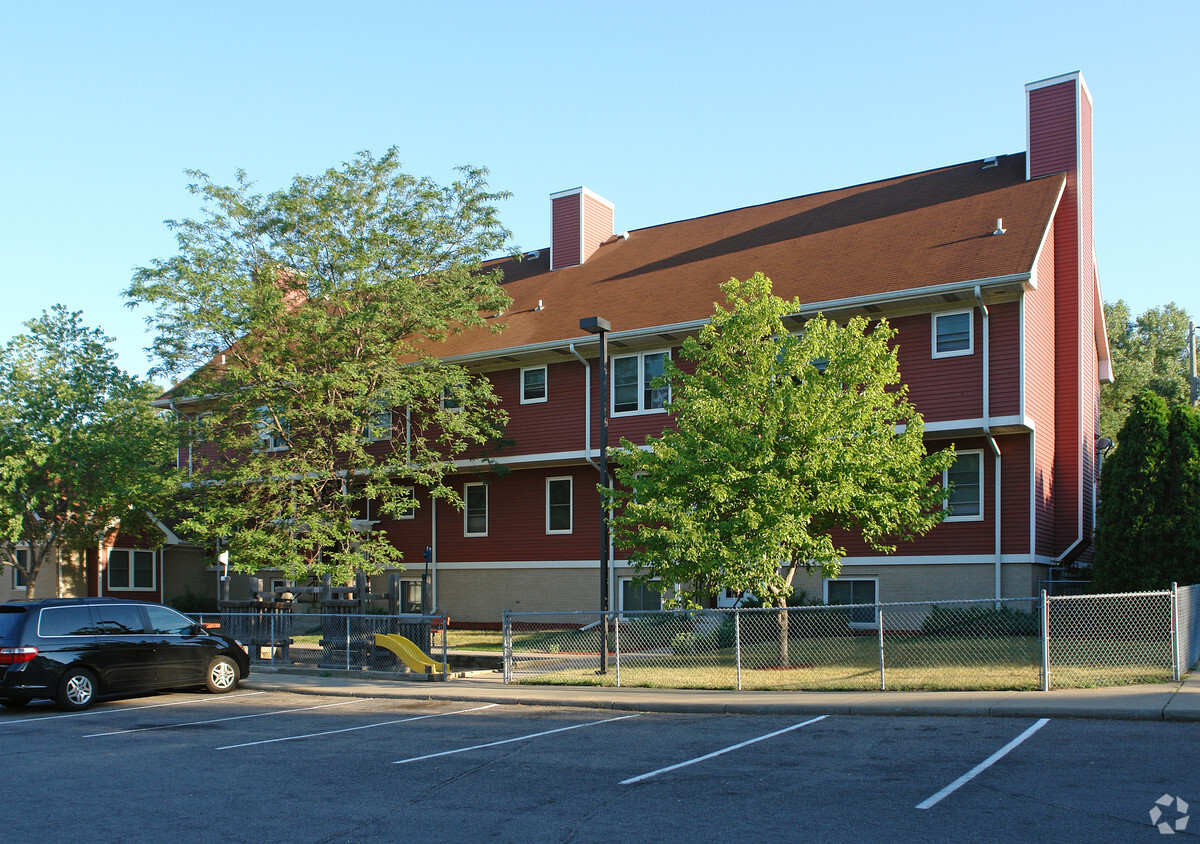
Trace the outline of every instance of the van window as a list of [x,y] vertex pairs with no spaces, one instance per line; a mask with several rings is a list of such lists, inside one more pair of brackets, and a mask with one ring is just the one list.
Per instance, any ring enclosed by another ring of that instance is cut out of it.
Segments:
[[38,634],[43,637],[93,635],[95,631],[88,606],[43,607],[39,619]]
[[26,612],[25,607],[0,606],[0,640],[4,640],[12,634],[26,617]]
[[92,606],[92,612],[100,635],[121,635],[145,632],[145,626],[140,607],[121,604],[97,604]]

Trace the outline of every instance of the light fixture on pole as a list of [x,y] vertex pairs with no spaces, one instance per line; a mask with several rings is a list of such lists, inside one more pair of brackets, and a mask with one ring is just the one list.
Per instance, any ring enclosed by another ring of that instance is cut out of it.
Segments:
[[[600,351],[600,391],[602,397],[600,427],[600,449],[599,468],[602,478],[602,486],[608,488],[607,456],[609,403],[607,335],[612,330],[609,320],[597,316],[580,320],[579,325],[582,330],[599,335]],[[600,608],[602,616],[602,632],[599,673],[604,674],[607,668],[608,637],[609,581],[609,530],[605,505],[602,500],[601,521],[600,591]]]

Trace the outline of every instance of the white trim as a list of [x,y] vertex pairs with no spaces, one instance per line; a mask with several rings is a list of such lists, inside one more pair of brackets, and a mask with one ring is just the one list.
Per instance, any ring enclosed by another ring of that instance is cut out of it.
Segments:
[[438,567],[444,570],[510,570],[533,569],[575,569],[596,571],[597,562],[594,558],[590,560],[543,561],[479,561],[439,562]]
[[1028,488],[1029,510],[1029,537],[1028,552],[1031,556],[1037,553],[1037,512],[1036,479],[1037,468],[1036,461],[1036,432],[1031,432],[1029,438],[1029,484]]
[[[626,610],[623,599],[624,593],[623,585],[627,582],[631,582],[635,579],[636,575],[620,576],[615,578],[614,588],[616,600],[617,610],[619,614],[624,614]],[[660,599],[660,608],[661,610],[663,592],[658,592]],[[653,578],[651,582],[657,582],[662,583],[661,578]],[[627,610],[630,612],[641,612],[641,610]]]
[[[150,592],[157,591],[158,583],[158,552],[152,549],[129,547],[114,547],[107,550],[104,568],[104,593],[111,592]],[[151,570],[153,581],[149,587],[139,586],[134,585],[135,579],[135,572],[134,555],[138,552],[151,554],[152,563]],[[127,552],[129,567],[129,586],[112,586],[112,560],[114,552]]]
[[[974,336],[975,330],[974,315],[975,307],[967,309],[961,309],[931,313],[931,359],[938,359],[965,356],[972,356],[974,352]],[[968,319],[968,345],[966,349],[940,351],[938,345],[938,323],[940,319],[952,317],[966,315]]]
[[[964,455],[973,454],[978,455],[978,487],[979,491],[978,502],[978,514],[957,516],[947,515],[943,521],[947,523],[952,522],[978,522],[984,520],[985,505],[984,484],[984,463],[983,456],[985,452],[981,449],[965,449],[957,451],[956,460]],[[942,486],[944,490],[948,487],[948,477],[950,469],[943,469],[942,478]],[[944,501],[943,509],[949,511],[950,506],[948,499]],[[995,560],[995,554],[991,558]]]
[[[529,404],[544,403],[548,401],[548,364],[538,364],[520,368],[519,379],[520,404],[524,405]],[[528,371],[537,370],[539,369],[543,371],[543,396],[540,398],[526,398],[525,391],[525,373]]]
[[[574,504],[573,496],[574,490],[573,475],[547,477],[545,484],[545,535],[563,535],[573,533],[573,526]],[[567,481],[569,486],[569,494],[568,501],[570,526],[566,529],[551,530],[550,491],[550,484],[556,481]]]
[[[662,354],[665,362],[672,360],[672,348],[657,348],[639,351],[616,354],[610,354],[609,361],[610,418],[657,414],[663,414],[667,412],[665,407],[653,408],[643,408],[643,402],[648,386],[645,375],[645,357]],[[628,358],[637,358],[637,410],[616,411],[616,394],[615,361]],[[665,403],[669,403],[671,394],[670,388],[668,385]]]
[[[415,520],[417,507],[416,490],[414,486],[406,485],[400,485],[400,488],[407,490],[413,503],[411,507],[401,515],[394,518],[397,520]],[[370,516],[369,509],[369,499],[368,502],[368,516]]]
[[[923,556],[913,555],[903,555],[891,557],[846,557],[841,560],[841,566],[907,566],[930,565],[967,565],[994,566],[996,559],[995,554],[952,555]],[[1053,561],[1048,557],[1038,558],[1031,554],[1003,554],[1000,563],[1008,565],[1035,564],[1051,565]]]
[[1019,415],[1025,416],[1027,411],[1026,404],[1026,317],[1025,310],[1026,300],[1023,295],[1019,301],[1018,312],[1018,388],[1019,392],[1018,411]]
[[[484,537],[488,536],[490,513],[488,489],[488,484],[481,482],[464,482],[463,487],[463,536],[471,538]],[[480,532],[471,532],[468,527],[469,523],[468,490],[472,487],[482,487],[484,495],[484,530]]]

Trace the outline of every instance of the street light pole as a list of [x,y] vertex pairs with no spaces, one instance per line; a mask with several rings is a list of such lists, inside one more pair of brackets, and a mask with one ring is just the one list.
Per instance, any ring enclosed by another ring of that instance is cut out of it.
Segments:
[[[600,390],[602,398],[600,428],[600,454],[599,467],[604,487],[608,488],[607,458],[609,402],[607,336],[611,329],[610,321],[600,317],[580,319],[580,328],[590,333],[599,334],[600,352]],[[605,674],[607,669],[609,589],[609,552],[610,540],[606,506],[602,499],[601,514],[600,605],[602,617],[602,631],[599,674]]]

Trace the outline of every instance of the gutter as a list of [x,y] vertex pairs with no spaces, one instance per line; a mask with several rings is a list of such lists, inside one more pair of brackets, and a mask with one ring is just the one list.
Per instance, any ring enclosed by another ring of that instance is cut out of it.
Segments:
[[591,456],[591,388],[590,363],[578,353],[575,347],[575,343],[571,342],[568,347],[571,353],[585,365],[585,399],[584,422],[584,456],[586,461],[599,472],[600,466]]
[[1002,596],[1001,532],[1001,452],[990,428],[989,361],[990,363],[989,348],[989,312],[984,302],[980,285],[975,285],[974,294],[982,315],[982,429],[994,455],[994,599],[998,610]]

